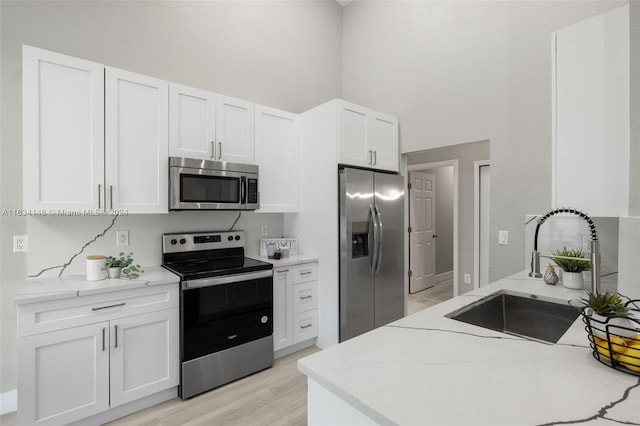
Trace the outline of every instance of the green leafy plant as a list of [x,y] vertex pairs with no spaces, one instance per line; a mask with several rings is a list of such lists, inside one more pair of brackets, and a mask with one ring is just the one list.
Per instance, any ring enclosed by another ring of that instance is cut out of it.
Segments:
[[[565,245],[562,250],[558,250],[552,251],[552,255],[551,259],[561,268],[566,272],[581,272],[592,269],[590,261],[586,259],[582,250],[576,249],[567,249]],[[566,259],[553,256],[558,256],[580,258],[585,258],[585,260]]]
[[608,317],[629,317],[629,308],[625,306],[621,297],[617,294],[613,294],[608,292],[600,293],[596,291],[595,293],[591,292],[587,292],[588,298],[581,298],[580,300],[582,304],[592,309],[597,314]]
[[118,257],[108,256],[106,260],[106,267],[109,268],[114,267],[118,267],[122,268],[122,273],[129,279],[135,279],[139,277],[144,271],[139,264],[134,264],[133,253],[125,254],[124,252],[120,252]]
[[124,270],[121,271],[130,279],[135,279],[139,277],[144,271],[139,264],[132,264],[122,269]]
[[133,263],[133,253],[126,254],[125,256],[124,252],[120,252],[118,257],[108,256],[106,260],[106,267],[108,268],[117,267],[124,268],[128,266]]

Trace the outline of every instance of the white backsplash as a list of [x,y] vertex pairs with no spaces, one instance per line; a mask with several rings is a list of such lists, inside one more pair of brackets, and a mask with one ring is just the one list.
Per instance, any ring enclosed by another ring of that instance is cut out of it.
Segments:
[[[161,234],[170,232],[219,231],[229,230],[238,215],[238,211],[183,211],[160,215],[124,215],[117,218],[113,227],[85,248],[64,271],[64,275],[85,273],[85,260],[87,255],[115,255],[121,252],[133,252],[135,262],[145,267],[160,265],[162,261],[161,242]],[[29,217],[28,222],[28,230],[29,246],[27,266],[28,275],[34,275],[45,269],[64,264],[87,243],[103,232],[112,222],[113,216],[47,216],[43,217]],[[271,236],[278,237],[283,234],[283,215],[278,213],[259,213],[244,211],[233,229],[245,231],[246,242],[245,253],[249,256],[258,256],[260,251],[260,225],[267,225]],[[116,246],[116,231],[129,230],[129,246]],[[54,268],[43,273],[40,277],[57,276],[61,268]]]

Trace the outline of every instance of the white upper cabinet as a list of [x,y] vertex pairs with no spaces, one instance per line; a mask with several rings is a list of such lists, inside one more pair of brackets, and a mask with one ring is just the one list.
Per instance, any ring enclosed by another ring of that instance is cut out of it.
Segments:
[[374,111],[370,109],[341,100],[338,101],[339,117],[339,163],[349,165],[385,170],[399,171],[398,126],[398,120],[394,117]]
[[126,210],[130,213],[168,213],[168,82],[114,68],[106,67],[106,107],[105,111],[106,121],[106,162],[105,184],[107,208],[112,209]]
[[23,46],[23,140],[24,209],[103,210],[125,210],[129,213],[168,213],[168,207],[168,87],[167,82],[67,56],[30,47]]
[[249,102],[177,84],[170,83],[170,147],[169,151],[171,156],[254,164],[254,104]]
[[628,5],[557,31],[554,38],[554,66],[553,103],[554,108],[552,165],[553,175],[552,201],[554,207],[570,206],[583,210],[593,216],[624,216],[628,215],[629,191],[630,125],[630,60],[629,7]]
[[217,160],[224,161],[253,164],[254,162],[254,142],[255,138],[254,131],[254,104],[250,102],[221,95],[217,95],[216,110],[216,120]]
[[213,93],[173,83],[170,83],[170,121],[169,125],[170,137],[170,156],[215,160],[215,142],[216,99]]
[[299,157],[298,152],[299,138],[298,127],[299,117],[295,114],[260,105],[255,105],[255,157],[256,163],[259,167],[260,197],[260,207],[259,212],[297,212],[299,195]]
[[98,198],[103,197],[104,169],[103,153],[104,145],[104,65],[31,47],[23,46],[23,208],[28,209],[68,209],[72,210],[95,209],[105,204]]

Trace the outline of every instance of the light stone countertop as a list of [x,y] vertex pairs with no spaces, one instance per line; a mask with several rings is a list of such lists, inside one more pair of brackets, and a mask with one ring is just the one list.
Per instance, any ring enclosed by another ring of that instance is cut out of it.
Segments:
[[301,372],[379,424],[422,425],[511,425],[576,424],[640,424],[640,378],[605,366],[593,358],[581,318],[577,319],[556,345],[546,344],[482,328],[444,317],[449,313],[502,289],[564,301],[581,297],[586,292],[546,285],[540,280],[531,279],[523,272],[434,306],[300,360],[297,365]]
[[111,292],[156,285],[179,283],[179,277],[160,266],[143,267],[144,272],[138,279],[130,280],[126,278],[114,279],[106,279],[98,281],[87,281],[85,275],[70,275],[58,277],[36,278],[26,280],[18,286],[14,300],[14,305],[67,298],[72,297]]
[[296,265],[301,264],[315,262],[319,262],[317,257],[301,255],[291,256],[285,259],[270,259],[266,256],[247,256],[255,259],[273,264],[274,268]]

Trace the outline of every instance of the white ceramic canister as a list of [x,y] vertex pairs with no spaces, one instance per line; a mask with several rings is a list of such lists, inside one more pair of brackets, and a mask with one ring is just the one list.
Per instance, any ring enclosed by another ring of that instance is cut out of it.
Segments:
[[92,255],[86,257],[86,277],[87,281],[95,281],[102,280],[106,278],[106,256],[98,255]]

